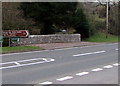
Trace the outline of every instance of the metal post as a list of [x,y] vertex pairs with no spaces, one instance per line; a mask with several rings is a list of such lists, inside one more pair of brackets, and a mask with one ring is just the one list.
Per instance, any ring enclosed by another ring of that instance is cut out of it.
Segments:
[[0,47],[2,47],[2,42],[0,42]]
[[11,41],[9,36],[9,47],[11,47],[11,42],[10,44]]

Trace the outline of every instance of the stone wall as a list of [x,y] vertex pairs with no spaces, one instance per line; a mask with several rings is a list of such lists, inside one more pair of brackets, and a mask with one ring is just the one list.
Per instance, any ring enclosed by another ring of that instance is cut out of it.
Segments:
[[[17,45],[25,45],[34,44],[47,43],[62,43],[75,42],[80,42],[81,41],[81,37],[80,34],[55,34],[51,35],[31,35],[27,38],[20,38],[18,42],[17,41]],[[16,43],[12,43],[15,45],[16,45]]]

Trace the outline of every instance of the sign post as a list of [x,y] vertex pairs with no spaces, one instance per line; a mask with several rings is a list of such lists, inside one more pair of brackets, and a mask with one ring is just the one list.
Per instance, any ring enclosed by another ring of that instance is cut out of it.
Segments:
[[19,40],[19,38],[17,37],[11,38],[11,41],[14,42],[18,42]]
[[24,38],[25,36],[25,38],[29,36],[29,34],[28,30],[4,30],[2,33],[3,37],[5,38],[9,38],[9,48],[11,46],[11,42],[18,42],[20,37]]
[[3,37],[4,36],[0,36],[0,47],[2,47]]
[[9,36],[9,47],[11,47],[11,41]]
[[29,34],[28,30],[4,30],[3,32],[3,36],[4,38],[8,38],[11,37],[9,38],[14,37],[28,37],[29,35]]
[[0,36],[0,42],[3,42],[3,36]]

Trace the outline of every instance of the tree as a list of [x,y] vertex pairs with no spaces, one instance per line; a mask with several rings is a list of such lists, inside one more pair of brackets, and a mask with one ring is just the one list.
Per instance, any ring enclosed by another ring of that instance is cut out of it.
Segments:
[[110,6],[109,15],[109,33],[114,35],[118,35],[118,28],[119,23],[118,19],[119,21],[118,16],[118,11],[119,13],[118,8],[118,4],[114,4],[116,5],[112,5]]
[[20,4],[19,2],[15,3],[16,2],[3,2],[2,5],[2,29],[5,30],[12,30],[10,29],[16,30],[23,29],[21,30],[26,29],[33,24],[34,24],[34,22],[29,20],[30,21],[27,21],[21,17],[22,13],[20,9],[19,11],[18,8]]
[[90,30],[89,23],[87,19],[85,14],[84,13],[82,9],[78,9],[78,10],[75,15],[75,19],[76,17],[75,22],[78,22],[74,24],[76,25],[74,25],[76,30],[76,33],[80,33],[83,39],[85,38],[89,38],[90,34]]
[[67,20],[64,20],[70,18],[74,11],[76,10],[77,5],[76,1],[75,3],[67,2],[60,2],[62,3],[54,2],[46,2],[44,3],[36,2],[34,3],[21,3],[20,8],[21,9],[23,10],[24,16],[24,17],[28,18],[32,18],[36,23],[37,24],[41,24],[42,22],[43,26],[43,29],[41,30],[41,34],[51,34],[55,33],[55,30],[54,25],[59,25],[64,24],[65,26],[67,22],[64,22]]
[[43,26],[43,28],[41,30],[41,34],[50,34],[57,33],[55,32],[63,29],[65,29],[67,31],[72,28],[76,30],[76,33],[80,33],[82,36],[82,38],[88,38],[90,35],[89,21],[88,21],[86,16],[84,12],[83,13],[83,9],[79,7],[78,9],[77,5],[78,7],[78,3],[76,2],[60,2],[62,3],[56,2],[48,2],[42,3],[44,2],[40,3],[41,2],[30,3],[26,2],[28,3],[21,3],[20,8],[21,9],[23,10],[24,16],[26,18],[32,18],[36,23],[36,25],[42,24]]

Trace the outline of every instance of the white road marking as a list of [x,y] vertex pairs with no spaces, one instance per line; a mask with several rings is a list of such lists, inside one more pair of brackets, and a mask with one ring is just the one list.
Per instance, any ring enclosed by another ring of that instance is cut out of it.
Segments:
[[[15,55],[22,54],[34,53],[37,52],[43,52],[50,51],[63,50],[68,49],[81,48],[82,47],[74,47],[72,48],[64,48],[60,49],[48,50],[36,51],[23,52],[17,53],[4,54],[1,54],[0,56]],[[87,46],[83,46],[82,48],[90,47],[94,47],[98,46],[107,45],[105,44],[96,44],[98,45]],[[115,45],[119,43],[110,43],[112,44],[106,44],[108,45]]]
[[104,68],[112,68],[114,66],[110,65],[106,65],[108,66],[104,66]]
[[95,72],[103,70],[102,68],[97,68],[95,69],[90,70],[94,72]]
[[54,49],[55,50],[66,50],[78,48],[80,47],[73,47],[71,48],[66,48]]
[[[10,62],[2,63],[0,63],[0,65],[9,64],[14,63],[18,65],[9,66],[5,67],[0,67],[0,69],[5,69],[18,67],[25,66],[33,65],[43,63],[51,62],[55,61],[55,59],[49,58],[36,58],[38,59],[33,59],[23,60]],[[18,62],[25,62],[30,61],[34,61],[35,60],[42,60],[44,61],[35,62],[35,63],[21,64]]]
[[52,84],[54,82],[47,81],[45,82],[40,83],[38,84],[47,85]]
[[72,56],[81,56],[93,54],[97,54],[107,52],[105,51],[96,51],[98,52],[93,52],[80,54],[74,55]]
[[118,48],[114,49],[118,51]]
[[89,74],[89,72],[80,72],[82,73],[78,73],[75,75],[80,76],[81,76]]
[[63,81],[68,80],[74,78],[71,76],[68,76],[61,78],[55,80],[59,81]]
[[113,64],[113,66],[120,66],[118,65],[120,64],[117,63]]
[[[61,78],[55,80],[59,81],[63,81],[68,80],[74,78],[71,76],[68,76]],[[81,72],[76,74],[77,76],[81,76],[89,74],[89,72]],[[103,70],[102,68],[94,68],[96,69],[92,69],[91,71],[96,72]],[[38,83],[41,84],[45,84],[43,85],[47,84],[45,85],[49,84],[52,84],[52,82],[46,81],[48,82]],[[114,66],[108,65],[106,66],[103,67],[105,68],[112,68]],[[112,65],[117,66],[120,64],[116,63]]]
[[17,62],[13,62],[16,63],[14,64],[21,65],[21,64]]
[[0,56],[4,56],[15,55],[22,54],[26,54],[38,52],[42,52],[51,51],[49,50],[43,50],[41,51],[33,51],[25,52],[15,53],[5,54],[1,54]]
[[34,59],[30,59],[17,61],[6,62],[4,63],[0,63],[0,65],[3,64],[8,64],[18,62],[24,62],[37,60],[42,60],[46,61],[46,58],[36,58]]

